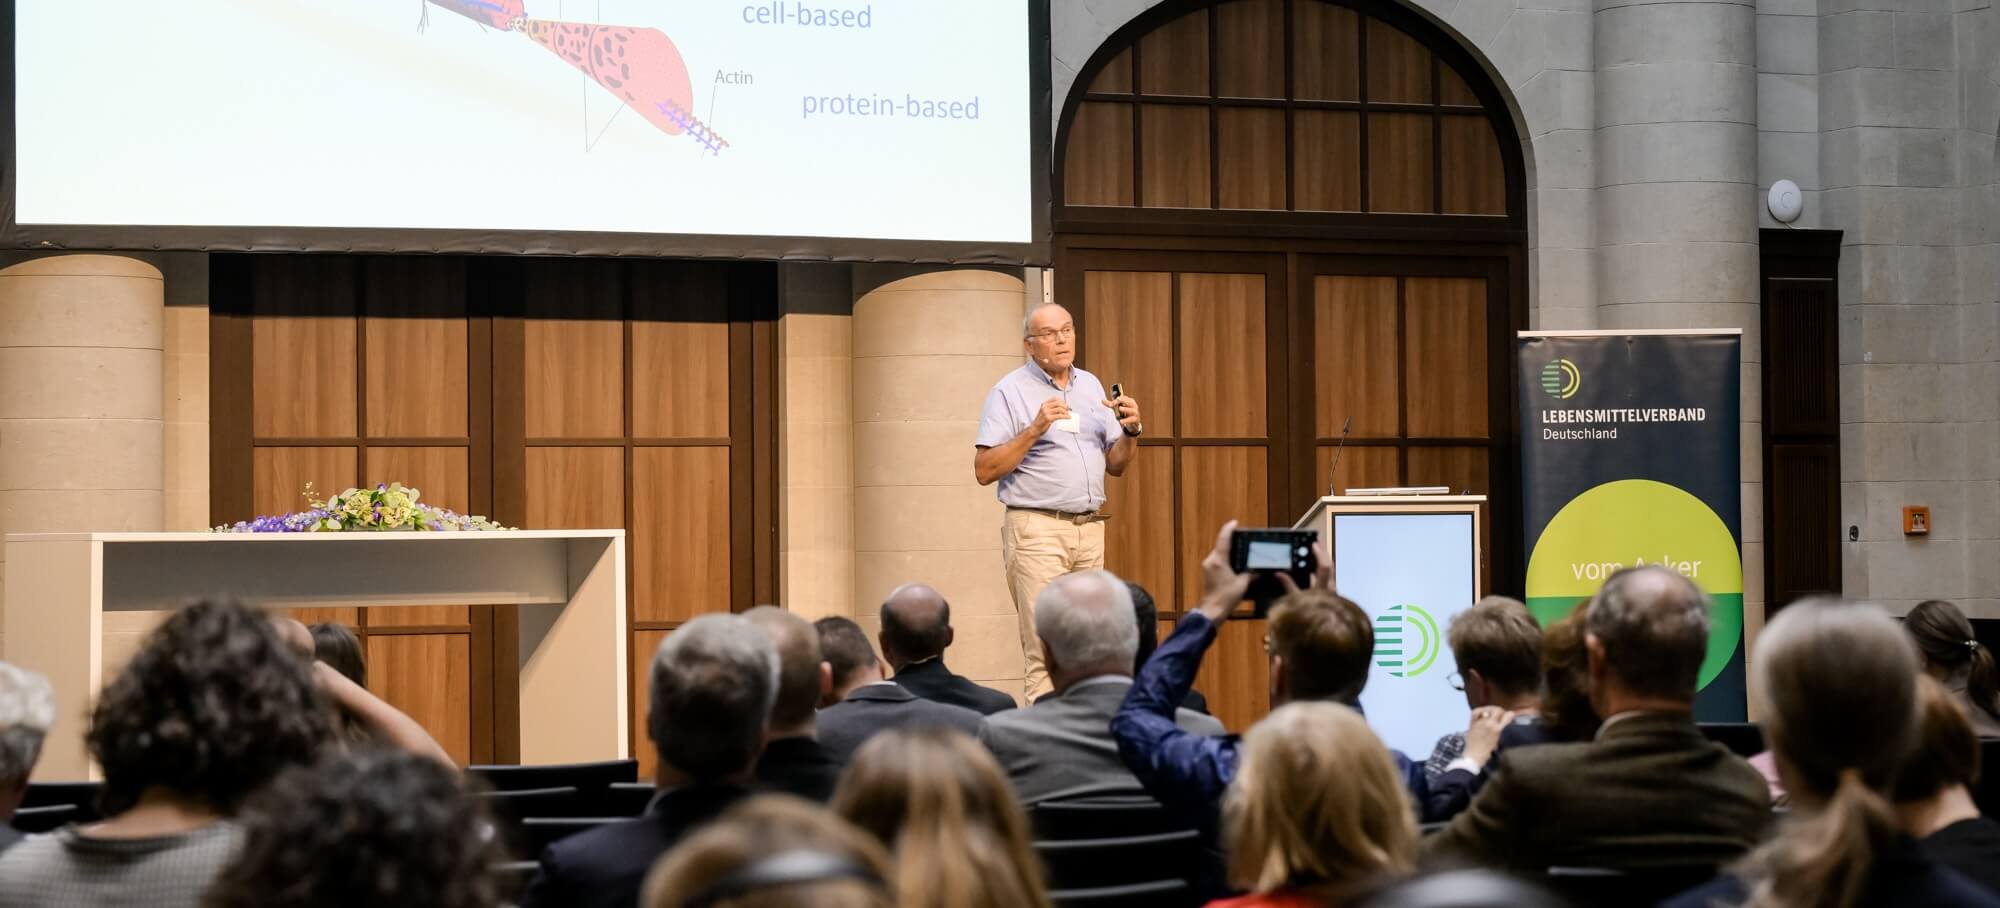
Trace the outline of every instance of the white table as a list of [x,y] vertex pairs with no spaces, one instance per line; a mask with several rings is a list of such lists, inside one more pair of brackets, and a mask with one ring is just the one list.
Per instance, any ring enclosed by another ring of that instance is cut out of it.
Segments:
[[46,779],[96,778],[82,741],[86,717],[104,680],[103,617],[105,612],[171,609],[198,598],[226,595],[257,605],[278,608],[386,605],[520,605],[520,754],[522,763],[549,763],[626,758],[632,753],[627,718],[628,665],[623,530],[265,534],[156,533],[8,534],[1,659],[48,676],[57,693],[58,722],[45,744],[36,775]]

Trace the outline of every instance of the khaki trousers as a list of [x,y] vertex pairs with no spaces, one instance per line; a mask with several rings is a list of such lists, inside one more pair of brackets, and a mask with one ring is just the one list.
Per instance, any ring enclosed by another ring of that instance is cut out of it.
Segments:
[[1065,573],[1102,567],[1104,559],[1104,526],[1102,517],[1064,518],[1035,511],[1007,509],[1002,528],[1003,557],[1010,592],[1016,606],[1024,661],[1025,696],[1029,703],[1053,690],[1044,665],[1042,648],[1034,624],[1034,601],[1046,583]]

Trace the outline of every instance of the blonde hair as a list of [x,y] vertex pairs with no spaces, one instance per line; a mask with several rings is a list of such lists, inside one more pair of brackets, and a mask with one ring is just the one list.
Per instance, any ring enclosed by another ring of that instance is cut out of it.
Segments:
[[[639,903],[647,908],[675,908],[758,860],[787,851],[810,850],[840,858],[883,881],[889,880],[888,858],[882,847],[866,834],[822,807],[789,795],[757,796],[735,807],[670,851],[649,873]],[[895,908],[889,893],[883,886],[859,879],[840,877],[761,888],[711,903],[713,908]]]
[[1891,618],[1874,606],[1821,599],[1792,604],[1774,619],[1758,638],[1751,666],[1768,739],[1782,766],[1797,775],[1787,779],[1798,820],[1745,861],[1744,875],[1751,885],[1749,908],[1851,908],[1859,904],[1877,868],[1877,859],[1900,835],[1896,817],[1885,795],[1918,739],[1917,657],[1913,646]]
[[892,885],[900,908],[1048,908],[1040,865],[1031,843],[1027,820],[1008,779],[986,749],[964,734],[942,728],[894,729],[873,735],[858,751],[842,775],[831,803],[833,810],[889,846],[895,862]]
[[1224,803],[1231,884],[1258,893],[1303,885],[1331,898],[1343,897],[1385,877],[1407,874],[1415,865],[1417,834],[1411,803],[1387,749],[1357,712],[1341,704],[1318,701],[1286,704],[1255,725],[1244,738],[1239,767]]

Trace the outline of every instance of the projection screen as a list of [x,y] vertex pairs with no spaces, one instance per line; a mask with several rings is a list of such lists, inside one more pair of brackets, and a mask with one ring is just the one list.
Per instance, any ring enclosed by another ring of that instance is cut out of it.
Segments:
[[1023,262],[1046,257],[1047,0],[70,0],[12,0],[13,136],[6,246],[559,252]]

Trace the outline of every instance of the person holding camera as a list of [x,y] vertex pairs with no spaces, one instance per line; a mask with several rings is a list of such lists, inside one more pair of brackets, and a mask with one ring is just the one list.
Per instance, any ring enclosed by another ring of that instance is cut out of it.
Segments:
[[1024,661],[1025,694],[1029,703],[1052,691],[1035,630],[1034,603],[1043,586],[1059,575],[1101,567],[1104,559],[1104,527],[1105,475],[1121,476],[1136,453],[1136,439],[1143,431],[1138,404],[1115,383],[1108,393],[1094,375],[1075,366],[1076,330],[1072,315],[1061,306],[1046,303],[1032,310],[1023,321],[1023,343],[1029,362],[1001,377],[985,398],[975,444],[974,476],[981,485],[997,484],[997,498],[1007,508],[1002,529],[1003,556],[1011,596],[1016,606]]

